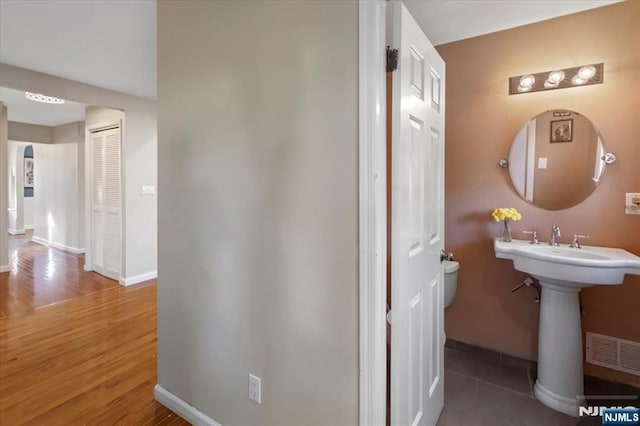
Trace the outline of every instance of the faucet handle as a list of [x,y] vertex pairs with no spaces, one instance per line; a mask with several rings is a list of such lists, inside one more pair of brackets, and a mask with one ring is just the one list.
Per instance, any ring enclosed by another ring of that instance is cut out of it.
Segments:
[[537,231],[535,230],[530,230],[532,231],[526,230],[521,231],[525,234],[532,234],[531,241],[530,240],[529,244],[539,244],[539,241],[537,235]]
[[558,243],[557,238],[561,235],[559,226],[558,226],[554,223],[553,222],[551,229],[551,236],[550,240],[549,245],[554,246],[559,246],[560,244]]
[[590,238],[589,237],[588,235],[584,235],[574,234],[573,237],[572,241],[570,245],[571,248],[576,248],[580,249],[581,247],[579,240],[579,238],[586,239]]

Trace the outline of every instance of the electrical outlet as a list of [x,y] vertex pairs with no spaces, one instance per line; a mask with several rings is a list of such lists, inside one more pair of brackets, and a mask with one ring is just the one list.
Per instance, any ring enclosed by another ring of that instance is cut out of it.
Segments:
[[253,374],[249,374],[249,399],[261,405],[261,379]]

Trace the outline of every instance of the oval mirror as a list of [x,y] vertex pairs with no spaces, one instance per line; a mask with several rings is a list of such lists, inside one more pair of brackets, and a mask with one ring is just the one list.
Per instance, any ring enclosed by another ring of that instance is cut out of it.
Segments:
[[509,155],[509,169],[512,182],[517,192],[527,201],[538,207],[549,210],[565,209],[578,204],[587,198],[597,187],[604,172],[605,163],[602,159],[605,152],[601,135],[589,119],[579,113],[568,110],[552,110],[541,113],[525,123],[512,142]]

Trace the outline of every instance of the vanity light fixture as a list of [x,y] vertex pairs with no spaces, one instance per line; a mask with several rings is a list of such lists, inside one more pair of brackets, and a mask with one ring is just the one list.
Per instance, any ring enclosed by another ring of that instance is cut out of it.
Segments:
[[30,100],[43,103],[54,104],[62,104],[65,102],[64,99],[48,96],[41,94],[37,93],[25,92],[25,97]]
[[549,90],[603,83],[604,69],[604,63],[598,63],[575,67],[522,75],[509,78],[509,95],[530,92],[545,91]]

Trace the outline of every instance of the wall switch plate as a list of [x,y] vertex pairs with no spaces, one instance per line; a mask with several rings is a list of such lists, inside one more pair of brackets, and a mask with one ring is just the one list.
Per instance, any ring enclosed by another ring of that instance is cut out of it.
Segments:
[[249,399],[261,405],[261,379],[253,374],[249,374]]
[[631,214],[640,215],[640,193],[626,193],[625,202],[625,214]]
[[538,160],[538,169],[546,169],[547,167],[547,158],[545,157],[539,157]]
[[154,195],[155,193],[155,186],[153,185],[142,185],[142,191],[141,191],[143,195]]

